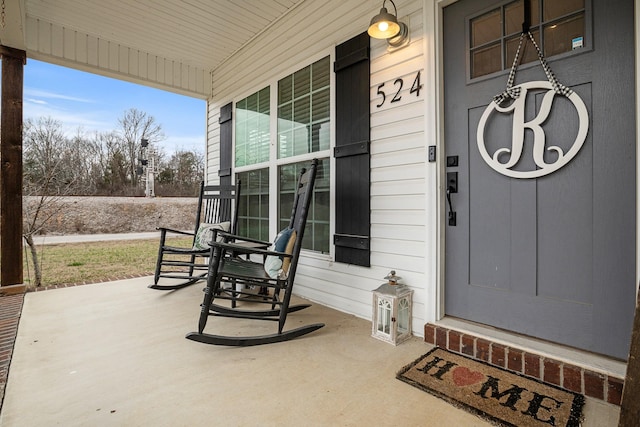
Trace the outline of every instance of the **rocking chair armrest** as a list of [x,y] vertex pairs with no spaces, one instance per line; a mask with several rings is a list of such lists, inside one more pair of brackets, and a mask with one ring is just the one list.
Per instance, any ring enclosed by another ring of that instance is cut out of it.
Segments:
[[189,236],[193,236],[196,235],[192,232],[190,232],[179,230],[163,227],[156,227],[157,230],[164,234],[169,233],[179,234]]
[[223,231],[218,231],[218,236],[223,238],[225,242],[233,241],[233,242],[237,241],[241,241],[253,243],[266,247],[270,246],[273,243],[266,241],[262,240],[238,235]]
[[210,244],[212,253],[215,251],[215,248],[219,248],[225,251],[231,252],[235,254],[238,254],[253,255],[251,254],[268,256],[270,255],[290,258],[293,255],[283,252],[274,251],[259,247],[243,245],[241,244],[227,243],[214,241],[209,243]]

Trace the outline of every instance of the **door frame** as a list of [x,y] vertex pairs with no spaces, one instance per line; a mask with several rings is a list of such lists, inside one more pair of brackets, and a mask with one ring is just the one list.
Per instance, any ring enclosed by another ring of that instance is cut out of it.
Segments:
[[[425,169],[426,189],[426,240],[425,263],[427,270],[425,321],[429,323],[437,323],[446,317],[444,301],[445,289],[445,232],[446,228],[445,201],[445,175],[444,100],[443,61],[443,8],[460,0],[423,0],[424,41],[425,63],[425,89],[434,96],[425,98],[424,108],[426,145],[436,145],[437,161],[434,163],[426,163]],[[635,12],[634,20],[635,38],[636,124],[636,146],[640,140],[640,34],[638,30],[640,22],[640,0],[634,0]],[[636,149],[636,283],[636,292],[640,275],[640,151]]]

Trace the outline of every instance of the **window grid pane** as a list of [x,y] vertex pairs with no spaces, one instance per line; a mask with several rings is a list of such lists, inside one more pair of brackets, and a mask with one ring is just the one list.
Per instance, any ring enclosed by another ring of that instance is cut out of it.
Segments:
[[[520,59],[520,64],[526,64],[534,61],[538,61],[537,51],[529,41],[522,50],[521,48]],[[516,36],[506,41],[505,46],[506,51],[505,56],[509,68],[512,65],[519,42],[519,35]],[[532,30],[531,32],[538,46],[540,46],[540,33],[536,30]]]
[[559,18],[575,12],[583,10],[585,7],[585,0],[565,0],[561,1],[553,0],[544,0],[543,11],[544,20],[547,22],[557,18]]
[[[330,210],[329,203],[329,159],[319,159],[318,167],[312,200],[308,214],[302,246],[302,248],[324,253],[329,253],[329,214]],[[296,183],[301,169],[309,166],[309,162],[302,162],[280,166],[278,171],[279,181],[278,185],[279,193],[278,213],[279,221],[279,229],[283,229],[289,225],[295,192]]]
[[502,63],[500,54],[501,48],[499,43],[494,45],[472,51],[472,77],[478,77],[502,70]]
[[268,168],[260,169],[236,174],[236,181],[241,179],[241,193],[239,202],[238,219],[238,234],[253,238],[264,240],[269,240],[269,172]]
[[270,113],[270,88],[267,87],[259,91],[236,103],[236,134],[235,163],[236,167],[249,165],[269,161],[270,123],[269,117]]
[[330,75],[330,62],[328,56],[304,68],[278,82],[278,158],[285,158],[328,149],[330,141],[329,134],[330,101],[329,97]]
[[545,56],[550,56],[565,52],[572,50],[572,40],[577,37],[584,35],[584,15],[577,15],[544,27],[544,41],[545,39],[544,52]]
[[501,35],[501,9],[496,9],[471,20],[471,46],[476,47],[500,39]]
[[[505,35],[510,35],[514,34],[519,35],[522,30],[522,26],[524,13],[524,0],[519,0],[505,6]],[[540,24],[539,9],[539,0],[531,0],[530,5],[531,8],[530,13],[530,26],[537,26]]]

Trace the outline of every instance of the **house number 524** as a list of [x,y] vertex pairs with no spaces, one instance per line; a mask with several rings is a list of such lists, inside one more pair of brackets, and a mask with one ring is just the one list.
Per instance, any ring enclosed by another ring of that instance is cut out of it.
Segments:
[[[401,92],[403,88],[404,84],[404,78],[397,78],[393,83],[394,87],[392,93],[394,93],[389,102],[390,104],[396,103],[401,101],[402,97]],[[421,71],[418,71],[414,79],[409,91],[409,95],[415,94],[416,98],[420,96],[420,92],[423,86],[420,79],[421,77]],[[377,89],[377,95],[381,97],[380,102],[375,106],[378,108],[382,107],[386,102],[388,98],[387,93],[383,89],[386,83],[381,83]]]

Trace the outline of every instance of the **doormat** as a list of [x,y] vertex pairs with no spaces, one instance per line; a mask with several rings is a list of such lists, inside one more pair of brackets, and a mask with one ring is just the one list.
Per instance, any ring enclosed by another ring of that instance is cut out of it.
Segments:
[[399,371],[397,378],[422,390],[435,395],[457,406],[475,413],[490,421],[503,426],[541,427],[556,426],[578,427],[580,423],[584,396],[529,378],[436,347]]

